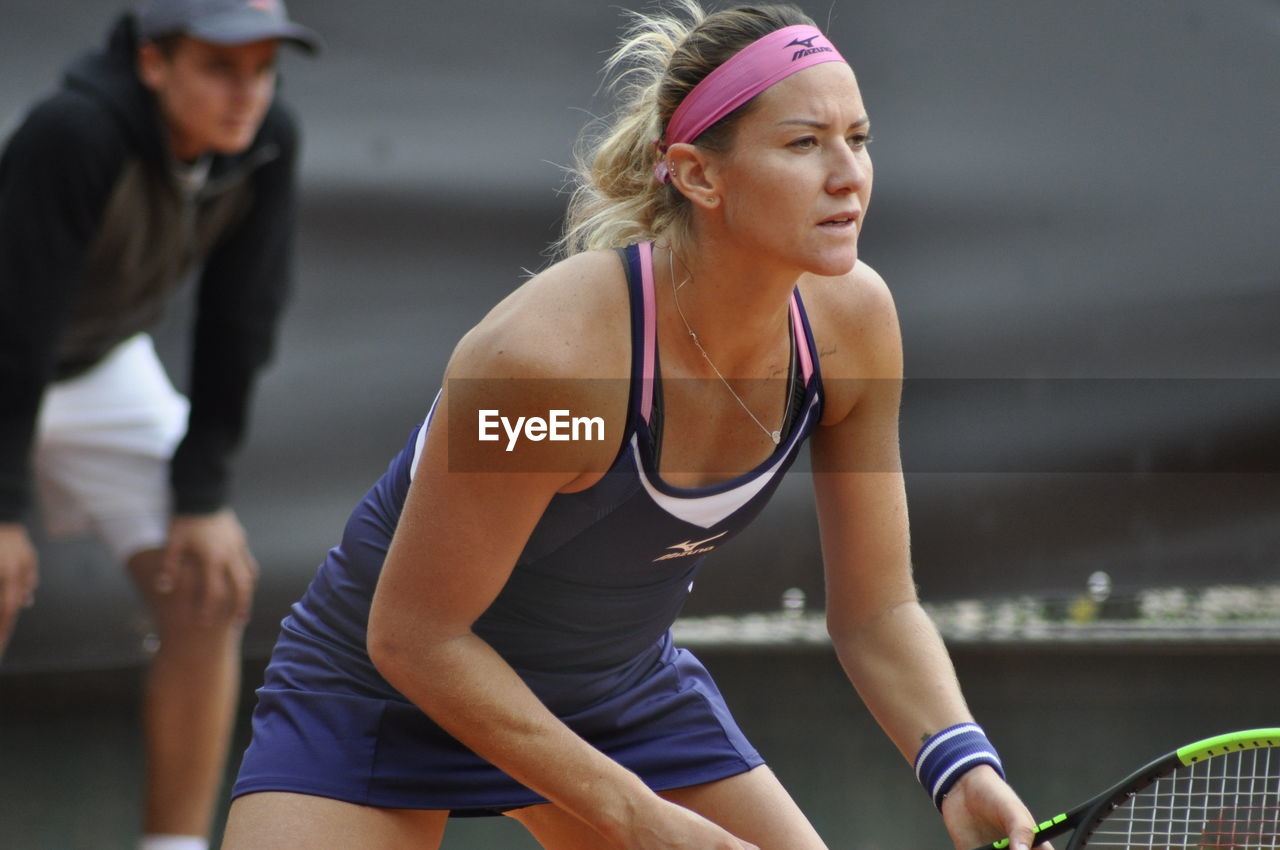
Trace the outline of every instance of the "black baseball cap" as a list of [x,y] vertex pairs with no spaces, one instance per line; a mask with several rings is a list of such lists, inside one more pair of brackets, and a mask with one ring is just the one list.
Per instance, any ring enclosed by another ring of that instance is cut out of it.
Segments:
[[235,45],[270,39],[279,39],[290,42],[309,52],[319,51],[322,41],[314,31],[290,21],[283,0],[145,0],[135,11],[139,37],[146,42],[171,35],[184,34],[212,44]]

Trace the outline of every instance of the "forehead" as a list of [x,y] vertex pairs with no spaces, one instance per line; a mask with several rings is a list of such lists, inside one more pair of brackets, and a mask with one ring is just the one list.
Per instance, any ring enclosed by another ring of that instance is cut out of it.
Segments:
[[276,54],[278,47],[278,39],[269,39],[234,45],[221,45],[201,40],[191,36],[184,36],[179,43],[177,54],[200,60],[213,59],[238,63],[255,63],[271,59]]
[[829,62],[810,67],[789,76],[768,89],[759,96],[753,115],[758,120],[770,122],[792,118],[814,118],[826,121],[857,120],[865,111],[859,86],[852,68],[844,62]]

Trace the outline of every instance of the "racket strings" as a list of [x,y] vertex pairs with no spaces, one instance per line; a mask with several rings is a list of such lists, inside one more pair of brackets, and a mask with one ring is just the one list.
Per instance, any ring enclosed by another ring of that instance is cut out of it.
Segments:
[[1153,848],[1193,848],[1197,850],[1274,850],[1280,847],[1280,755],[1273,756],[1273,748],[1238,751],[1192,764],[1159,779],[1124,802],[1101,822],[1081,846],[1094,847]]

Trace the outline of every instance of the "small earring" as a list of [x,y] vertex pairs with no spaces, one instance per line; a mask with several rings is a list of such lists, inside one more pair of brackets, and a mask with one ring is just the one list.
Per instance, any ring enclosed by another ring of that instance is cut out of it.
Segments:
[[709,204],[713,204],[717,202],[717,197],[713,195],[706,196],[706,202]]

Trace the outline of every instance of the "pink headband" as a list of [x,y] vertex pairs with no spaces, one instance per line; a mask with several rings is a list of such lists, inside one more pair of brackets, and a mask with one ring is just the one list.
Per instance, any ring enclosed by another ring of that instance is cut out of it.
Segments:
[[[669,145],[693,141],[708,128],[763,91],[796,72],[820,63],[845,60],[817,28],[807,25],[795,25],[775,31],[746,46],[711,72],[691,90],[676,110],[668,123],[665,139],[656,143],[663,154]],[[654,169],[656,178],[664,183],[670,180],[665,161],[661,156]]]

